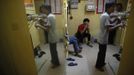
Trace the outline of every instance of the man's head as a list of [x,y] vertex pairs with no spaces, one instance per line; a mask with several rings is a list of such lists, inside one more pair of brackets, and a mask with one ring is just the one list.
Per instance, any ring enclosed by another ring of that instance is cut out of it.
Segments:
[[123,9],[123,7],[121,3],[117,3],[115,9],[117,10],[115,11],[121,12]]
[[51,13],[51,6],[49,5],[41,5],[40,8],[40,13],[43,13],[49,15],[47,14]]
[[114,12],[115,3],[106,3],[105,8],[106,12],[110,14],[110,13]]
[[83,21],[84,24],[88,25],[90,21],[88,18],[85,18]]

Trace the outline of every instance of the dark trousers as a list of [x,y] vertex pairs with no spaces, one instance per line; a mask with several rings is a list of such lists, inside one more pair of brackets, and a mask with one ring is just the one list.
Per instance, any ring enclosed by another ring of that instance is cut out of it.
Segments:
[[83,43],[83,39],[87,37],[88,39],[89,42],[91,37],[90,33],[87,33],[85,32],[81,34],[80,32],[77,32],[75,35],[80,43]]
[[96,68],[102,68],[105,64],[105,59],[107,46],[106,44],[99,44],[99,50],[96,63]]
[[48,32],[44,30],[44,35],[46,43],[48,43]]
[[117,29],[115,29],[109,32],[108,44],[109,43],[110,44],[114,44],[115,36],[116,38],[116,33]]
[[54,65],[59,65],[60,64],[59,61],[57,50],[57,48],[56,43],[50,43],[50,47],[51,59],[51,63]]

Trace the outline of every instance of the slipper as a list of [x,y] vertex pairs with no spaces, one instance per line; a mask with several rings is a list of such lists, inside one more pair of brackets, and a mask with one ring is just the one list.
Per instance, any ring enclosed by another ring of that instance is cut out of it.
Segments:
[[70,66],[77,66],[79,64],[71,62],[67,65]]
[[66,60],[70,61],[74,61],[76,60],[72,58],[68,58]]

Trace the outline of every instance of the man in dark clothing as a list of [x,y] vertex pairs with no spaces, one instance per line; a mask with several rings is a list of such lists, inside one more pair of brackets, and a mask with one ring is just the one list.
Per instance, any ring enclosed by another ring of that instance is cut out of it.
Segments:
[[87,37],[88,39],[87,46],[88,44],[91,48],[93,46],[91,45],[90,44],[91,35],[89,29],[89,24],[90,20],[87,18],[86,17],[83,21],[83,24],[81,24],[78,26],[78,30],[77,30],[76,34],[75,34],[78,39],[79,43],[83,43],[83,39]]

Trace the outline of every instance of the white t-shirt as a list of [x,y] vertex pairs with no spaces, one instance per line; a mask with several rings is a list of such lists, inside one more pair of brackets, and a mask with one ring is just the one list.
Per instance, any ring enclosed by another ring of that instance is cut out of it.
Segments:
[[109,31],[107,30],[107,26],[110,25],[110,18],[109,14],[105,12],[106,13],[103,13],[100,17],[100,29],[98,42],[101,44],[107,44],[108,42]]
[[50,13],[47,17],[47,22],[48,20],[47,25],[49,26],[48,35],[48,42],[51,43],[56,43],[57,41],[56,28],[56,26],[55,15],[51,14]]

